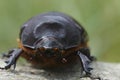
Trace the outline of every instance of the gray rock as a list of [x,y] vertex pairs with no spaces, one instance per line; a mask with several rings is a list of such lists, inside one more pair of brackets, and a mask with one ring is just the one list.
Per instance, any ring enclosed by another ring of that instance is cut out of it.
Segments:
[[[0,80],[93,80],[89,78],[80,78],[81,72],[81,68],[79,66],[81,65],[76,65],[73,69],[69,69],[66,71],[61,69],[60,72],[44,71],[46,70],[40,69],[35,69],[29,66],[31,65],[27,64],[25,65],[17,65],[16,69],[14,72],[12,69],[8,70],[0,70]],[[95,77],[99,77],[103,80],[120,80],[120,64],[114,63],[97,62],[96,62],[93,62],[91,66],[95,69],[93,70],[92,71],[92,76]],[[3,66],[5,65],[3,61],[3,60],[0,59],[0,61],[1,65],[0,66]],[[96,78],[95,80],[97,80]]]

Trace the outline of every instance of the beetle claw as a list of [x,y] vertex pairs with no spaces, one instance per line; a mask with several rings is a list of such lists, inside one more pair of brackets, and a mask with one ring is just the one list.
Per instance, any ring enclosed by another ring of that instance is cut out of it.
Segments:
[[16,61],[14,60],[9,60],[11,61],[7,60],[9,61],[4,61],[8,64],[4,67],[6,70],[9,69],[13,64],[13,69],[15,69],[16,65]]

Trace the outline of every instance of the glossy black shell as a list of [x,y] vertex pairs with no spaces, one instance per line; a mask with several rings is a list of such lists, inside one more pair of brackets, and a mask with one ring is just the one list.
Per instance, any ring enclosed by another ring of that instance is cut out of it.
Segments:
[[23,45],[27,47],[32,48],[34,49],[36,46],[36,42],[43,37],[50,36],[52,36],[56,38],[58,42],[62,44],[64,49],[66,49],[74,47],[80,45],[82,43],[86,42],[88,40],[86,31],[84,29],[79,23],[69,16],[65,14],[58,12],[49,12],[47,13],[41,14],[34,17],[33,17],[24,24],[21,29],[20,34],[20,39]]

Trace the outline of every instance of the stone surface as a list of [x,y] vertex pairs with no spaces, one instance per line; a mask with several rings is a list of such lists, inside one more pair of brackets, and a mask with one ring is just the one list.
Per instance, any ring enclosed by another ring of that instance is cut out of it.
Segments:
[[[82,69],[77,67],[79,67],[79,65],[75,65],[77,66],[72,69],[68,69],[67,71],[61,70],[59,71],[61,72],[44,71],[46,70],[39,69],[35,69],[31,67],[30,66],[29,64],[23,65],[18,65],[18,63],[15,71],[11,70],[13,69],[7,70],[0,70],[0,80],[93,80],[89,78],[80,78],[81,70]],[[114,63],[97,62],[96,62],[93,62],[91,66],[95,69],[93,70],[92,71],[92,76],[95,77],[99,77],[103,80],[120,80],[120,64]],[[0,59],[0,66],[4,66],[5,65],[3,61],[3,60]],[[95,80],[97,80],[96,78]]]

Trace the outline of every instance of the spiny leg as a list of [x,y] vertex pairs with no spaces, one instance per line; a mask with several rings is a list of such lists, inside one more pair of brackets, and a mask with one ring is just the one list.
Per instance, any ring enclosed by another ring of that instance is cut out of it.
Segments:
[[15,70],[16,65],[16,62],[19,57],[23,51],[22,49],[13,49],[12,53],[10,50],[8,54],[10,54],[9,59],[6,61],[4,62],[8,64],[7,65],[3,67],[0,67],[0,69],[9,69],[13,64]]
[[90,76],[91,75],[90,71],[93,69],[90,67],[91,60],[85,55],[79,51],[77,52],[79,53],[77,53],[80,58],[82,65],[83,69],[86,73],[86,76]]
[[82,51],[78,51],[77,55],[78,55],[81,61],[82,65],[83,71],[85,71],[86,75],[82,76],[85,77],[89,77],[93,80],[95,79],[96,80],[96,79],[101,80],[103,80],[99,77],[95,77],[91,76],[91,72],[90,72],[93,68],[90,67],[90,63],[97,58],[91,57],[89,54],[89,57],[85,55]]

